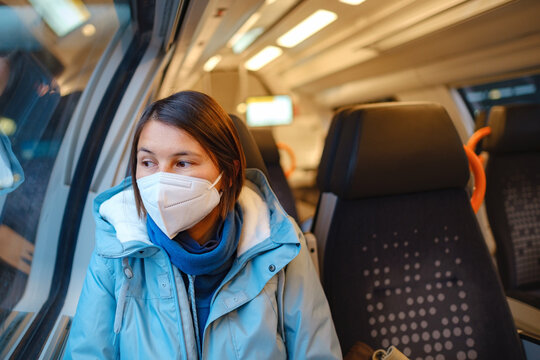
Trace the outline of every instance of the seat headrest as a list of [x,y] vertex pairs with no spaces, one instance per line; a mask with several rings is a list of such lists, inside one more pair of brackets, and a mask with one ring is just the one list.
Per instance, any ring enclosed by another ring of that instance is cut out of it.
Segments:
[[263,159],[266,164],[280,164],[280,155],[271,129],[251,129],[251,133],[257,144],[261,153]]
[[442,106],[430,103],[383,103],[379,104],[365,105],[343,109],[335,114],[327,136],[317,179],[320,192],[331,192],[344,199],[351,199],[426,191],[447,188],[465,188],[469,175],[468,163],[462,144],[450,118]]
[[243,121],[237,116],[233,114],[229,114],[237,131],[241,144],[243,148],[246,160],[246,168],[255,168],[261,170],[268,178],[268,171],[260,152],[258,147],[253,137],[244,121]]
[[511,104],[513,105],[495,106],[491,108],[488,123],[492,130],[484,143],[484,149],[489,152],[498,153],[523,152],[528,151],[535,152],[540,151],[540,104]]

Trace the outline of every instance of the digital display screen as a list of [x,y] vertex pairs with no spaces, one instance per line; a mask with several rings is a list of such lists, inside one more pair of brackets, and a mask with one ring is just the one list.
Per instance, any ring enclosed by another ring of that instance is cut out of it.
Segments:
[[291,97],[287,95],[275,95],[277,96],[249,97],[246,101],[246,115],[247,125],[252,127],[265,126],[274,126],[291,124],[293,119],[293,107]]

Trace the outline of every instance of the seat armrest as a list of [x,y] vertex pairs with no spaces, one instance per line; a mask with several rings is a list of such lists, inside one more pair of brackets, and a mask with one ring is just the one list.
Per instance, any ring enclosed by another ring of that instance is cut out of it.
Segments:
[[536,336],[540,338],[540,309],[536,308],[517,299],[509,296],[506,297],[506,298],[512,314],[516,328],[520,329]]
[[519,337],[520,337],[525,355],[527,360],[540,359],[540,337],[524,331],[522,330],[518,330]]

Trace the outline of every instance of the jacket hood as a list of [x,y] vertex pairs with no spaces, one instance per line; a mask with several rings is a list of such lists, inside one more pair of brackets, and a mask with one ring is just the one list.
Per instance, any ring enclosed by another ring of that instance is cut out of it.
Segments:
[[[93,212],[96,224],[96,253],[104,257],[117,258],[129,256],[140,257],[151,256],[161,249],[150,241],[147,232],[145,220],[139,217],[135,205],[135,200],[130,176],[118,185],[98,195],[94,201]],[[269,240],[275,244],[298,243],[297,229],[293,224],[291,219],[285,212],[270,187],[263,173],[257,169],[246,169],[246,180],[238,201],[243,213],[243,225],[236,256],[240,256],[257,245]]]

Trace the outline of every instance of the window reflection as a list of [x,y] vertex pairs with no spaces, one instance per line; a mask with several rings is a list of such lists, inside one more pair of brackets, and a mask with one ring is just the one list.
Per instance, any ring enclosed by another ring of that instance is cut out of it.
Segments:
[[[105,0],[100,2],[83,2],[88,16],[67,31],[62,32],[54,31],[49,18],[45,23],[43,13],[38,12],[40,1],[24,2],[17,1],[14,5],[0,5],[0,130],[10,147],[22,170],[19,175],[24,175],[24,181],[11,192],[1,190],[10,188],[0,185],[0,343],[5,335],[6,323],[2,324],[23,295],[31,269],[35,242],[48,240],[36,238],[42,213],[43,203],[53,167],[76,106],[102,54],[116,32],[129,21],[129,7]],[[9,167],[2,167],[0,173],[13,176],[12,186],[18,173]],[[70,3],[66,0],[57,3]],[[4,160],[5,165],[12,163]]]
[[520,77],[499,81],[471,86],[465,86],[457,90],[465,102],[470,112],[476,119],[480,116],[487,117],[492,106],[519,103],[540,103],[540,75],[537,74],[528,76]]

